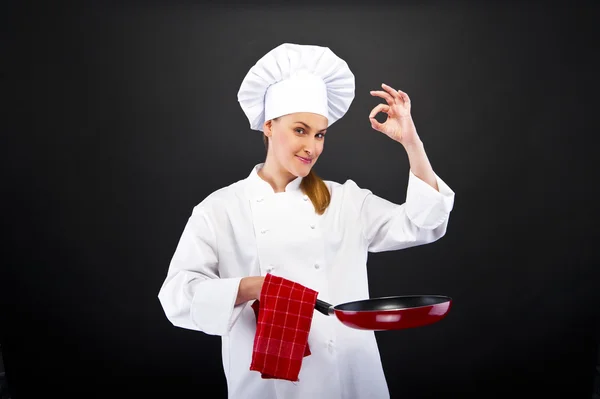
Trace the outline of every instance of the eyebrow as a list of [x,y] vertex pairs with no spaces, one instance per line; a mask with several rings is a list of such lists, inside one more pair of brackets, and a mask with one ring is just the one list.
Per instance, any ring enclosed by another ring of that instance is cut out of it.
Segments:
[[[303,125],[308,129],[311,129],[311,127],[305,123],[300,121],[296,121],[295,123],[299,123]],[[318,132],[320,133],[324,132],[328,129],[323,129]]]

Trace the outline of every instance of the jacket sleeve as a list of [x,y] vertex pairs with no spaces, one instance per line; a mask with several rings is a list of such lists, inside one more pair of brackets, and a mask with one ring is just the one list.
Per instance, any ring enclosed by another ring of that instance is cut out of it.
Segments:
[[364,238],[367,242],[369,252],[379,252],[397,250],[430,243],[442,237],[446,232],[450,213],[453,207],[455,194],[445,182],[435,174],[439,192],[417,177],[410,170],[405,204],[398,205],[373,194],[368,190],[358,188],[355,184],[355,203],[357,207]]
[[179,241],[169,266],[166,278],[159,292],[158,297],[167,318],[175,326],[204,332],[206,334],[223,336],[228,334],[233,324],[241,312],[244,303],[234,307],[241,278],[220,278],[216,232],[207,215],[198,205],[188,220]]

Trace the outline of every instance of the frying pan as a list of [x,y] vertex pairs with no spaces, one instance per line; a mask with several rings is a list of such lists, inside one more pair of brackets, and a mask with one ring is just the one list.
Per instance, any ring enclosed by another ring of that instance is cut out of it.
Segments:
[[415,295],[411,296],[395,296],[355,301],[336,305],[335,306],[321,300],[317,299],[314,309],[327,316],[333,315],[347,326],[357,329],[378,331],[402,329],[425,326],[439,321],[445,317],[451,308],[452,301],[450,297],[438,295]]

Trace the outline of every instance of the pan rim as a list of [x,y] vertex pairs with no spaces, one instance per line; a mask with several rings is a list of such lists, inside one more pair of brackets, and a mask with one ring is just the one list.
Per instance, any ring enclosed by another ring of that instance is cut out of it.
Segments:
[[[452,302],[452,297],[447,296],[443,295],[418,295],[413,295],[389,296],[383,297],[371,298],[360,300],[348,302],[340,304],[333,306],[334,311],[337,311],[347,313],[351,312],[356,313],[379,312],[377,313],[386,312],[394,312],[413,309],[419,309],[431,307],[443,304]],[[345,310],[337,308],[340,306],[349,305],[355,303],[363,302],[371,300],[380,300],[402,298],[409,298],[412,297],[420,297],[443,298],[447,300],[433,304],[420,306],[399,308],[393,309],[371,310]]]

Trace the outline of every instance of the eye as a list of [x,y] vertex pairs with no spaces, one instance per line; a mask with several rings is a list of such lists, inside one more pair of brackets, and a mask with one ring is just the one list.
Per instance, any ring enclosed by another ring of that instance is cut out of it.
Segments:
[[302,134],[304,133],[304,129],[302,128],[295,128],[295,130],[297,133]]
[[325,136],[323,133],[318,133],[317,136],[318,137],[323,139]]

